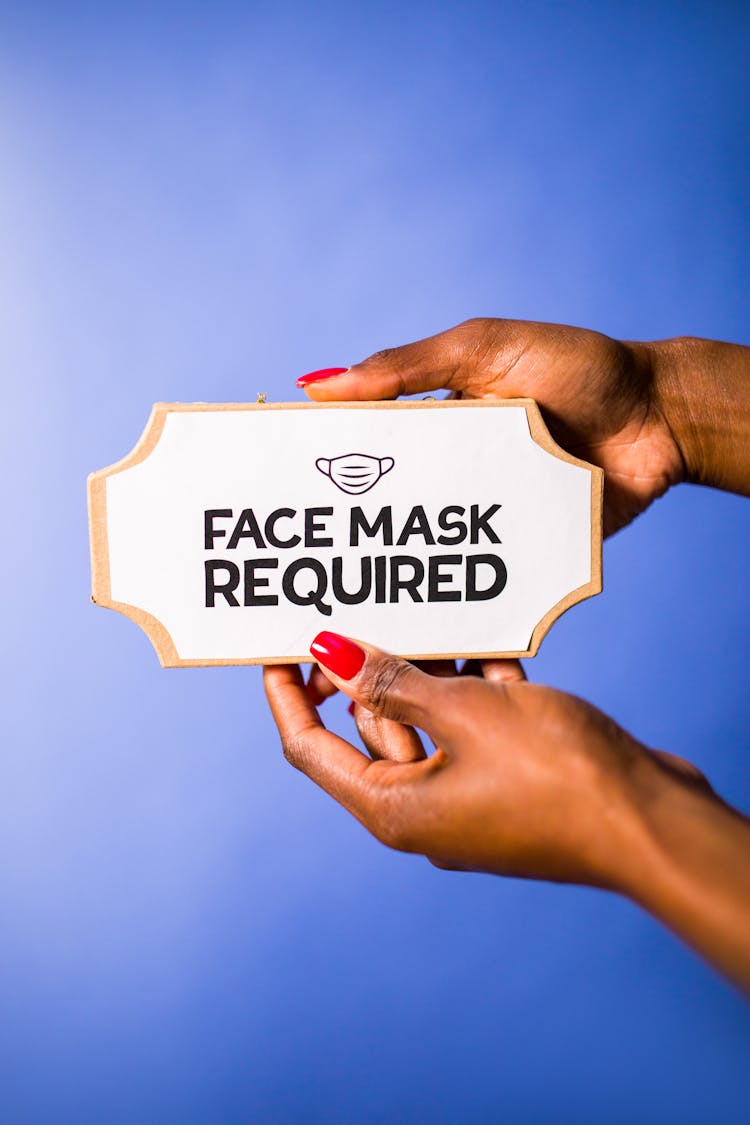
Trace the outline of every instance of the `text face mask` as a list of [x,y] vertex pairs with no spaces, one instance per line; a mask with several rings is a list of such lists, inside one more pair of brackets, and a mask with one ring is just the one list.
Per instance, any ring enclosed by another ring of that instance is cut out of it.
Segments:
[[375,485],[380,478],[394,467],[394,459],[390,457],[381,458],[364,454],[351,453],[331,459],[320,458],[316,460],[316,467],[333,481],[338,488],[347,493],[359,495],[366,492]]

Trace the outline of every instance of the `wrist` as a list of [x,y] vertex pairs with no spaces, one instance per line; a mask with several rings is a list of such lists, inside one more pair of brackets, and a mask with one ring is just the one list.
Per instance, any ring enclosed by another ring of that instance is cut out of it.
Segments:
[[682,479],[691,483],[747,493],[750,480],[746,451],[750,442],[750,348],[690,337],[632,345],[649,365],[654,408],[664,420],[679,452],[683,468]]
[[617,890],[664,923],[745,990],[750,990],[750,959],[747,936],[750,931],[750,821],[725,804],[704,781],[696,780],[656,761],[650,754],[645,754],[631,772],[629,814],[625,819],[626,831],[619,836],[619,859],[614,869]]
[[704,366],[696,355],[696,346],[703,342],[686,337],[643,343],[650,364],[652,393],[655,406],[673,438],[682,463],[681,480],[692,483],[705,483],[708,467],[701,437],[702,430],[697,407],[706,398],[706,388],[702,386]]
[[693,841],[698,825],[703,829],[728,813],[735,815],[716,795],[701,774],[680,758],[636,744],[637,750],[620,776],[615,797],[609,784],[608,791],[609,828],[606,834],[606,871],[610,887],[653,912],[653,904],[663,886],[675,878],[685,855],[685,837]]
[[649,883],[664,860],[658,842],[658,826],[660,822],[660,812],[671,800],[671,787],[677,783],[670,773],[661,768],[646,748],[642,747],[631,760],[629,766],[619,777],[614,794],[611,784],[607,785],[608,797],[601,802],[608,808],[605,826],[600,838],[604,844],[601,868],[604,874],[603,885],[642,905],[649,892]]
[[602,770],[599,764],[586,787],[588,798],[588,813],[576,817],[576,824],[584,826],[584,837],[577,836],[578,853],[586,868],[586,876],[582,881],[616,892],[634,901],[641,902],[647,889],[643,881],[651,874],[658,855],[652,826],[653,810],[668,800],[671,778],[657,763],[647,748],[625,736],[630,748],[620,747],[616,753],[620,761],[617,768],[613,770],[611,760]]
[[695,782],[679,775],[659,762],[644,748],[629,770],[625,786],[620,821],[621,828],[613,848],[613,872],[617,880],[617,888],[627,897],[652,912],[661,886],[670,879],[674,862],[674,832],[695,818],[696,811],[702,808],[703,793],[697,795]]
[[663,495],[670,488],[688,479],[685,458],[680,442],[681,428],[673,410],[672,375],[673,368],[659,343],[621,341],[628,359],[628,381],[635,394],[632,420],[626,436],[634,451],[640,451],[637,483],[642,495],[641,507],[645,507]]

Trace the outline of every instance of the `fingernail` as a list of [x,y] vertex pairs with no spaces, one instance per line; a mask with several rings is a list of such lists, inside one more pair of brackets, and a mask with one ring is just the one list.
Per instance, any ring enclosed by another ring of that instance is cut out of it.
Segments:
[[365,662],[366,654],[357,644],[347,638],[329,631],[322,631],[315,638],[311,644],[310,649],[311,654],[326,668],[344,680],[349,680],[359,672]]
[[347,712],[352,716],[354,715],[355,707],[355,700],[351,700],[347,708]]
[[299,377],[296,381],[297,388],[303,388],[313,383],[320,381],[345,373],[349,368],[337,367],[330,367],[332,368],[321,369],[310,372]]

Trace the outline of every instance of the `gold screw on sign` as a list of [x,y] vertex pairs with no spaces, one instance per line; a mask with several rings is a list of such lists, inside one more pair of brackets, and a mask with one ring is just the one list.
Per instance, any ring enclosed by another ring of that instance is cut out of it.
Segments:
[[261,392],[257,394],[256,404],[266,404],[268,396],[267,392]]

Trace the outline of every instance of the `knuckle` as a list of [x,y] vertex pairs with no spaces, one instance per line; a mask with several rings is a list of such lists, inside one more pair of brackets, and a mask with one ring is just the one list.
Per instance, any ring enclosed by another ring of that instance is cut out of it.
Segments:
[[377,350],[363,362],[367,364],[389,364],[395,357],[397,349],[392,347]]
[[381,843],[395,850],[401,850],[400,845],[400,834],[395,823],[389,820],[385,819],[378,824],[375,834]]
[[486,330],[492,322],[490,318],[482,317],[473,317],[462,321],[458,326],[459,330],[466,333],[480,333]]
[[369,674],[365,686],[369,709],[377,714],[381,715],[387,712],[389,717],[396,718],[396,697],[403,682],[410,672],[409,666],[402,661],[387,658],[377,662],[375,666]]
[[414,828],[409,821],[403,810],[393,807],[382,814],[375,833],[380,841],[392,849],[407,852],[418,850]]
[[374,740],[378,738],[382,732],[382,718],[366,707],[360,706],[356,715],[356,719],[357,727],[360,733],[364,738]]
[[421,812],[410,789],[401,784],[395,784],[378,792],[377,800],[371,808],[368,826],[373,835],[383,844],[396,850],[407,852],[421,852]]
[[449,871],[458,870],[455,866],[446,860],[443,859],[436,856],[428,856],[426,857],[431,865],[440,870]]
[[308,751],[307,742],[303,734],[288,735],[282,739],[282,749],[286,761],[299,770],[304,770],[304,765],[307,758]]

